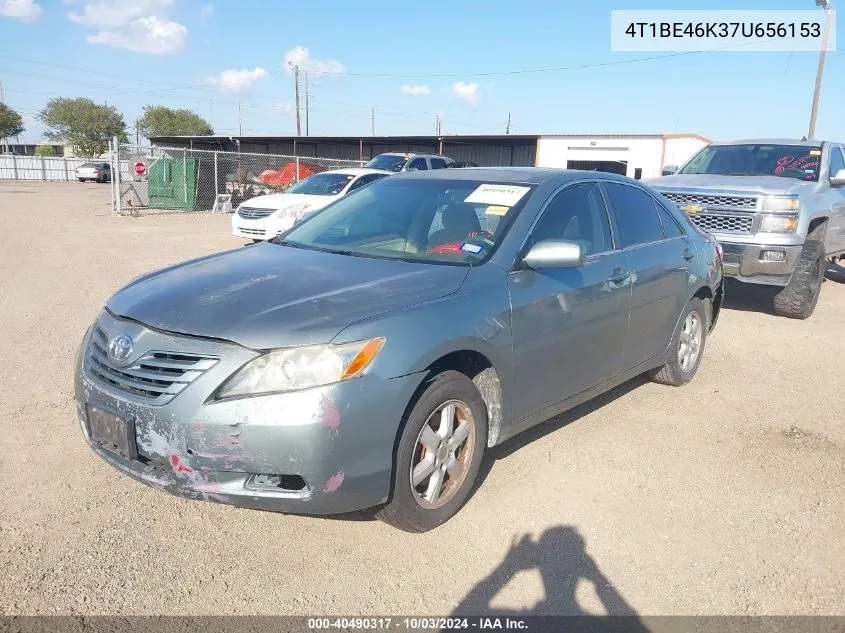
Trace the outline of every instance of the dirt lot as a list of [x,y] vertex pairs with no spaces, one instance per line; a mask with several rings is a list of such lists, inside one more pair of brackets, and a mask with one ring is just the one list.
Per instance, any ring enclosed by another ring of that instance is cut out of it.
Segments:
[[676,390],[636,380],[593,403],[548,423],[489,453],[482,485],[461,513],[440,529],[418,536],[397,532],[376,521],[321,519],[258,512],[171,497],[125,478],[94,455],[82,440],[72,400],[72,361],[81,336],[108,296],[135,275],[178,261],[243,244],[229,235],[229,216],[196,215],[120,218],[110,215],[107,186],[0,182],[0,346],[2,350],[0,416],[0,614],[133,614],[447,614],[459,609],[480,613],[495,609],[542,613],[604,612],[630,609],[642,614],[845,614],[845,422],[844,338],[838,325],[845,310],[845,284],[827,281],[816,314],[807,322],[790,321],[755,311],[756,303],[734,298],[708,345],[700,374],[690,386]]

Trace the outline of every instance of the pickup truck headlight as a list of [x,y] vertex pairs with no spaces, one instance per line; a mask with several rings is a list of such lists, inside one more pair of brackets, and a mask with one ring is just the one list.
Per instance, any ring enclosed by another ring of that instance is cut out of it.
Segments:
[[798,219],[797,215],[786,215],[762,214],[759,231],[767,233],[794,233],[798,227]]
[[330,384],[361,376],[386,341],[383,337],[369,340],[337,345],[321,345],[290,348],[273,351],[253,359],[232,375],[218,391],[217,399],[292,391]]
[[763,211],[776,212],[796,212],[799,210],[800,202],[798,196],[767,196],[763,202]]

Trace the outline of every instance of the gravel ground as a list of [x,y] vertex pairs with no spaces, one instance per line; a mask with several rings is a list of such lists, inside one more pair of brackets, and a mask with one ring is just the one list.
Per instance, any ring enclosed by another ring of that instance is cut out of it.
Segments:
[[801,323],[757,311],[759,301],[734,296],[707,347],[701,370],[693,383],[678,390],[635,380],[490,452],[483,470],[483,483],[457,518],[427,535],[408,535],[361,516],[341,520],[288,516],[178,499],[136,483],[105,464],[87,448],[80,433],[72,398],[72,361],[81,336],[108,296],[130,279],[153,268],[243,244],[230,235],[229,216],[194,215],[118,218],[110,214],[107,185],[0,182],[0,344],[2,348],[0,418],[0,614],[441,614],[506,610],[519,613],[636,612],[640,614],[845,614],[845,485],[845,391],[839,361],[845,353],[845,339],[836,334],[836,315],[845,308],[845,284],[827,281],[814,317]]

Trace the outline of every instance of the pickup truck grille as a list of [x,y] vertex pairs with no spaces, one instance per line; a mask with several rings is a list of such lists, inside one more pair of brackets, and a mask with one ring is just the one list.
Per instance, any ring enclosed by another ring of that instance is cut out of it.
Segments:
[[695,204],[708,208],[713,207],[727,209],[756,210],[757,204],[757,197],[753,196],[743,196],[721,195],[702,194],[667,192],[662,192],[662,195],[677,205]]
[[739,234],[748,234],[752,233],[753,216],[744,214],[732,215],[728,214],[701,213],[687,215],[699,228],[709,232]]

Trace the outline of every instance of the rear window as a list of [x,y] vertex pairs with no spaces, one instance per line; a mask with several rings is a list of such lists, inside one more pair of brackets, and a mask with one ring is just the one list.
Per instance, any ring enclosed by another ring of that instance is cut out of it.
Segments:
[[99,168],[101,164],[97,163],[89,162],[84,164],[80,167],[85,168]]

